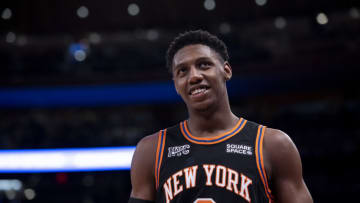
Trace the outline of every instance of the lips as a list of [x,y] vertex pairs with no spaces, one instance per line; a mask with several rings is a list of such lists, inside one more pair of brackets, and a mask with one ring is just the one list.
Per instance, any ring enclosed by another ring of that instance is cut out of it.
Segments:
[[200,89],[196,89],[190,93],[192,94],[190,95],[196,95],[202,93],[204,93],[206,90],[206,88],[198,88]]
[[191,96],[195,96],[204,94],[210,87],[209,87],[205,85],[197,85],[199,86],[195,86],[190,89],[189,94]]

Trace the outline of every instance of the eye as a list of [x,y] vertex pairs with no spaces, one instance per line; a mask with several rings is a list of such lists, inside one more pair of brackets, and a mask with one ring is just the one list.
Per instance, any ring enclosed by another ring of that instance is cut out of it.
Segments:
[[183,75],[185,72],[186,74],[187,68],[185,67],[179,67],[177,70],[177,74],[179,75]]
[[207,61],[203,61],[199,62],[198,66],[203,69],[207,69],[211,67],[212,63]]

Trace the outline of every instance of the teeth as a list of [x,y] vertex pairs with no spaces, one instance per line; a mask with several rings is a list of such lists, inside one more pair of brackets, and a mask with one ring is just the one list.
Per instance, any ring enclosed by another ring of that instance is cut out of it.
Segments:
[[198,94],[206,91],[206,88],[202,88],[200,89],[196,89],[191,92],[192,95]]

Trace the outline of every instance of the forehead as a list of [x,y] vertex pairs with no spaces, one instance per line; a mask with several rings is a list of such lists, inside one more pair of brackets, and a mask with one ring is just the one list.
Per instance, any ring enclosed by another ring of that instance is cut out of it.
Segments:
[[189,62],[198,58],[212,58],[217,57],[217,55],[215,51],[214,51],[209,47],[205,45],[200,44],[197,44],[193,45],[188,45],[178,50],[174,56],[173,61],[173,66],[176,67],[177,65]]

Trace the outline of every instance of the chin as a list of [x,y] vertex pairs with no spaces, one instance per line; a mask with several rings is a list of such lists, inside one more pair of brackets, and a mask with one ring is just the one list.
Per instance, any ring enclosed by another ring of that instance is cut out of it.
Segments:
[[213,106],[213,103],[210,101],[204,101],[202,102],[198,102],[188,105],[187,104],[188,108],[188,109],[192,109],[194,111],[201,112],[205,112],[211,110]]

